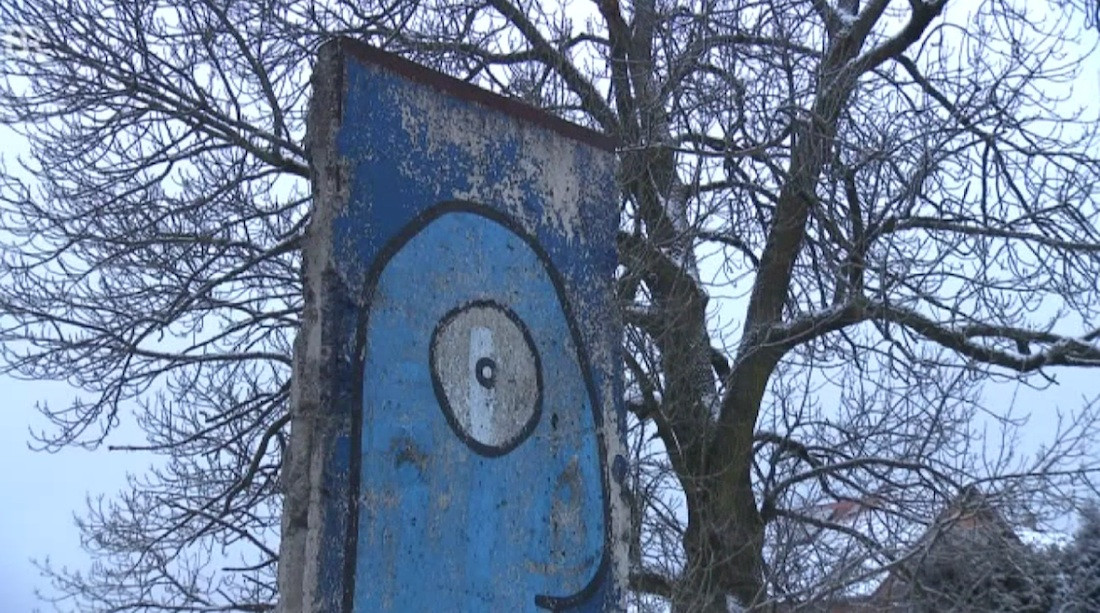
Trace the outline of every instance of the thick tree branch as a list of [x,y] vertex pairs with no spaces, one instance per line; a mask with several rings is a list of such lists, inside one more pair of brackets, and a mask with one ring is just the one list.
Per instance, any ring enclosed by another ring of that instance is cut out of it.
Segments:
[[563,53],[556,49],[544,38],[530,18],[516,6],[507,0],[489,0],[489,4],[516,27],[532,47],[533,51],[543,63],[555,70],[580,100],[582,107],[591,114],[604,132],[614,135],[618,133],[618,124],[615,115],[589,80],[585,78],[573,64]]

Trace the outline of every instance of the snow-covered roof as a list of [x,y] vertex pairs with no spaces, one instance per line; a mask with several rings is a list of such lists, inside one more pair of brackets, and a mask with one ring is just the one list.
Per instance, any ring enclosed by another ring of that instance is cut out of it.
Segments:
[[773,578],[777,587],[799,602],[850,603],[857,608],[890,596],[889,592],[897,592],[901,581],[896,570],[897,565],[917,563],[936,545],[964,534],[982,533],[993,538],[1037,548],[1066,545],[1070,538],[1065,534],[1013,528],[984,495],[974,489],[968,489],[934,515],[929,508],[924,516],[878,497],[826,501],[788,514],[776,523],[773,542],[779,544],[770,552]]

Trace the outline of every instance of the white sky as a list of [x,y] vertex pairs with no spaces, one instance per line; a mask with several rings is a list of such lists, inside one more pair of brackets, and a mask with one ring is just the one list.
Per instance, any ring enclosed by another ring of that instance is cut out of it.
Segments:
[[[54,454],[31,451],[29,429],[46,426],[35,410],[35,402],[46,402],[53,406],[64,406],[73,400],[75,392],[62,383],[22,381],[0,376],[0,392],[3,398],[0,413],[0,488],[0,611],[29,612],[40,606],[44,610],[53,610],[47,605],[38,605],[33,590],[49,588],[29,560],[49,557],[54,566],[84,569],[91,563],[80,547],[80,536],[72,517],[83,512],[87,496],[112,495],[126,487],[126,473],[143,473],[151,458],[139,454],[71,449]],[[1053,435],[1055,410],[1070,411],[1081,406],[1083,397],[1100,394],[1099,371],[1063,370],[1054,372],[1061,385],[1040,393],[1012,383],[987,387],[986,400],[991,407],[1007,408],[1014,403],[1018,413],[1034,413],[1025,433],[1025,446],[1039,446]],[[1091,57],[1074,92],[1081,101],[1100,101],[1100,57]],[[0,154],[10,164],[26,148],[18,137],[0,125]]]
[[[142,472],[149,462],[137,454],[70,449],[54,454],[31,451],[27,446],[32,440],[27,429],[46,425],[35,409],[35,403],[44,401],[53,406],[64,406],[72,401],[73,395],[64,384],[20,381],[0,376],[0,387],[4,400],[0,413],[0,467],[0,490],[3,502],[0,506],[0,611],[29,612],[35,608],[34,588],[46,588],[30,559],[43,560],[47,555],[57,567],[86,568],[90,561],[80,548],[80,535],[73,521],[74,513],[83,511],[86,496],[111,495],[124,489],[126,472]],[[42,606],[47,611],[53,607]]]
[[[53,610],[52,606],[39,604],[34,592],[48,587],[30,560],[46,561],[47,556],[56,567],[85,568],[91,562],[80,546],[80,534],[74,523],[74,514],[83,513],[87,496],[111,495],[125,488],[127,472],[140,473],[148,466],[148,458],[134,453],[66,449],[58,453],[34,452],[29,446],[34,442],[29,432],[49,427],[36,410],[36,402],[53,407],[68,406],[75,397],[75,391],[63,383],[26,381],[0,375],[0,467],[0,551],[0,612],[31,612],[39,605],[45,611]],[[6,128],[0,125],[0,155],[11,171],[15,165],[15,158],[27,152],[25,141]]]

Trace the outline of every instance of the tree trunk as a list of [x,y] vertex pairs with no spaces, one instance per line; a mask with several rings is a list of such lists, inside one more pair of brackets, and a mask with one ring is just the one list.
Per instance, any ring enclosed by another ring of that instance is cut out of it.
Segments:
[[728,612],[727,597],[735,598],[742,605],[749,606],[764,595],[762,557],[764,525],[754,501],[747,473],[740,480],[721,476],[712,479],[713,483],[699,489],[703,493],[690,504],[689,519],[683,545],[687,556],[683,577],[673,599],[673,612],[678,613],[724,613]]

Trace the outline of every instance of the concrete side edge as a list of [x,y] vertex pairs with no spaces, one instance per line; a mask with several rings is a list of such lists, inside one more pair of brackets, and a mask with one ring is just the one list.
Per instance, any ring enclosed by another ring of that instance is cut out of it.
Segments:
[[338,46],[325,46],[320,51],[311,81],[313,92],[307,120],[307,146],[310,156],[313,203],[311,217],[303,243],[303,308],[300,329],[294,345],[294,362],[290,394],[291,436],[282,471],[284,496],[277,583],[279,596],[277,611],[284,613],[316,611],[321,597],[317,564],[325,526],[322,486],[330,432],[329,364],[333,339],[329,338],[331,305],[325,304],[332,294],[328,287],[333,281],[333,219],[346,205],[348,198],[348,178],[346,165],[337,152],[336,140],[342,122],[346,57]]

